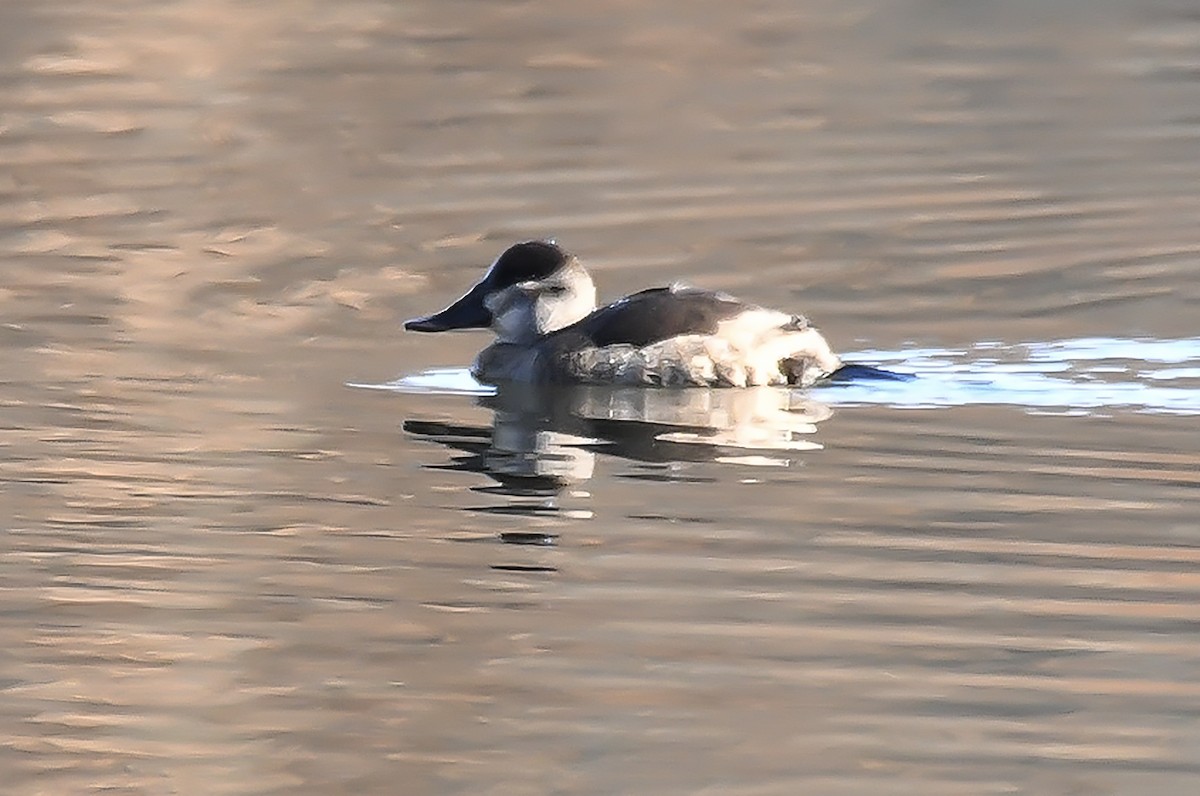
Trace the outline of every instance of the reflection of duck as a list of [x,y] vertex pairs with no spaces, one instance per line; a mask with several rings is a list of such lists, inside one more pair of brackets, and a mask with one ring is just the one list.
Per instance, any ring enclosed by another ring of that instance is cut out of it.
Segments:
[[486,473],[511,494],[553,493],[567,486],[588,480],[592,475],[597,450],[631,460],[657,463],[735,459],[750,463],[786,463],[780,452],[790,454],[822,447],[810,439],[819,423],[833,414],[827,406],[791,391],[769,388],[738,390],[647,390],[625,387],[573,386],[552,388],[517,384],[501,387],[495,395],[480,398],[480,403],[494,412],[493,428],[486,429],[426,421],[407,421],[405,431],[468,452],[469,458],[457,460],[459,468]]
[[433,332],[472,328],[491,328],[499,339],[478,355],[471,373],[485,383],[574,383],[620,385],[710,386],[810,385],[836,371],[843,365],[819,331],[802,316],[759,307],[723,294],[678,285],[641,291],[597,309],[594,283],[579,261],[554,243],[533,241],[513,245],[500,256],[476,285],[457,301],[436,314],[406,322],[406,330]]

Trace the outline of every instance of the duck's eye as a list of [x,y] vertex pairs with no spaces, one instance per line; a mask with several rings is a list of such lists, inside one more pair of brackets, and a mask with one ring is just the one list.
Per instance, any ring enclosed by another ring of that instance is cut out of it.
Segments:
[[566,287],[560,284],[551,284],[543,287],[541,291],[544,295],[556,296],[564,294],[567,290]]

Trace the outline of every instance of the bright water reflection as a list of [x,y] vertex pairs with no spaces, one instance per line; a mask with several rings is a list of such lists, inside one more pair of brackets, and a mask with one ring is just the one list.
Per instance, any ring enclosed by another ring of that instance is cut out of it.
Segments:
[[[914,375],[913,380],[853,381],[825,384],[811,391],[809,405],[880,405],[901,408],[924,408],[987,405],[1014,406],[1034,413],[1099,414],[1127,411],[1184,415],[1200,414],[1200,338],[1174,339],[1085,338],[1016,344],[985,342],[960,350],[930,348],[856,351],[847,357],[852,362],[870,362],[896,373]],[[430,370],[378,385],[358,384],[354,387],[434,394],[494,395],[495,389],[475,381],[464,367]],[[722,425],[721,407],[744,404],[750,399],[733,397],[734,391],[686,391],[683,395],[710,394],[716,415],[708,425]],[[684,403],[663,390],[630,391],[640,401],[674,405]],[[695,397],[687,398],[687,411],[696,411],[700,405]],[[760,438],[761,447],[779,447],[767,438]],[[751,437],[737,438],[751,448]],[[768,390],[783,395],[788,391]]]
[[790,454],[822,448],[813,438],[818,424],[833,415],[828,405],[786,390],[767,388],[739,390],[666,390],[590,387],[558,388],[506,388],[477,400],[492,412],[492,428],[431,421],[408,420],[404,430],[417,437],[428,438],[470,455],[460,461],[462,468],[484,473],[515,493],[545,492],[549,495],[592,478],[597,452],[641,462],[723,461],[752,465],[788,465],[788,456],[762,453]]
[[835,385],[821,393],[822,400],[845,405],[880,404],[902,408],[945,407],[976,405],[1010,405],[1036,413],[1109,415],[1123,411],[1186,415],[1200,414],[1200,337],[1172,340],[1101,338],[1018,344],[982,343],[962,351],[931,349],[862,352],[862,356],[890,368],[911,372],[919,377],[909,382],[868,386],[855,384]]

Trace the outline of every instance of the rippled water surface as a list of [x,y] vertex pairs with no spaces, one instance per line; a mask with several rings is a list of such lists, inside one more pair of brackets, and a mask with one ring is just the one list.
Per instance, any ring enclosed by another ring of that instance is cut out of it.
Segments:
[[[0,6],[0,791],[17,794],[795,794],[1195,794],[1200,785],[1200,13],[1186,2],[610,2],[44,2]],[[604,298],[679,279],[809,315],[849,359],[916,375],[910,382],[833,384],[807,391],[482,390],[465,373],[486,335],[404,335],[399,321],[445,305],[512,240],[553,235],[590,265]]]

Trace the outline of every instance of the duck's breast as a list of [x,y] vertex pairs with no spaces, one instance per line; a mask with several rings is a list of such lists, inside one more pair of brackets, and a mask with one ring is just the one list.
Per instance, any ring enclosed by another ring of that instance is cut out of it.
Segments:
[[520,383],[538,383],[550,380],[551,375],[547,367],[548,360],[537,347],[513,343],[497,342],[482,350],[477,356],[471,368],[472,377],[485,384]]

